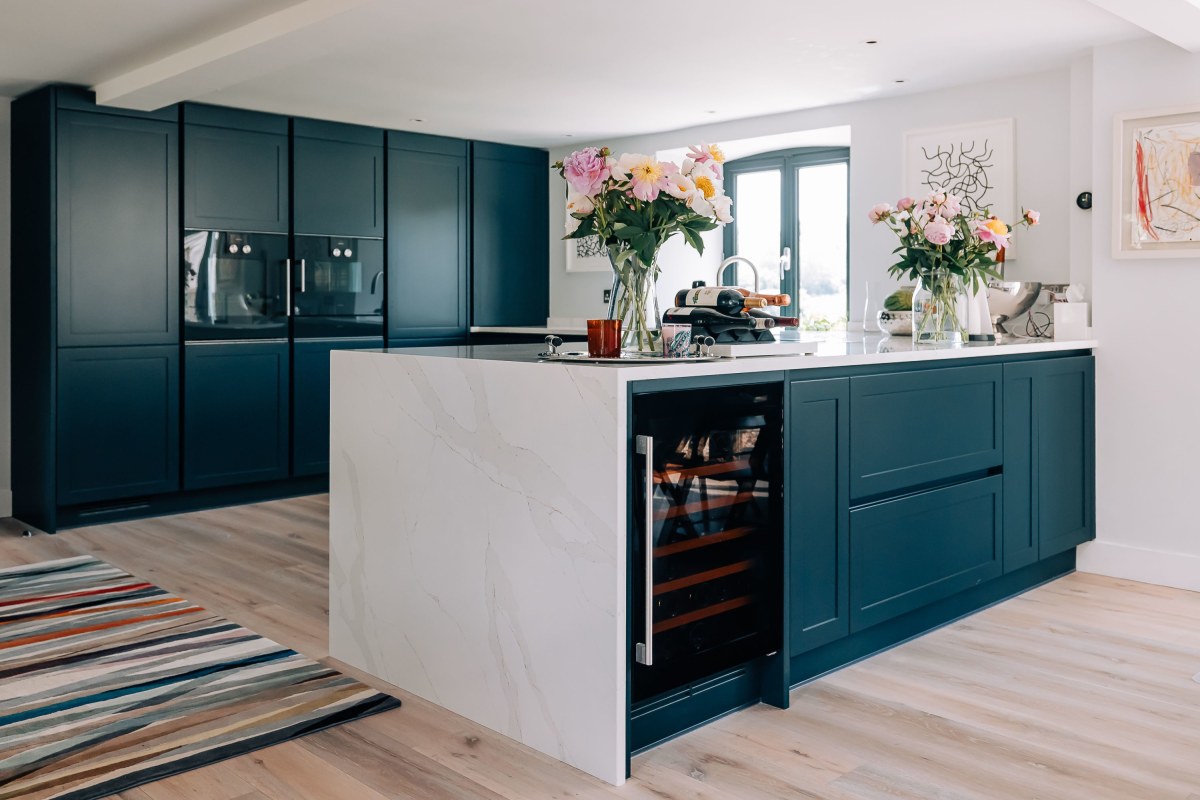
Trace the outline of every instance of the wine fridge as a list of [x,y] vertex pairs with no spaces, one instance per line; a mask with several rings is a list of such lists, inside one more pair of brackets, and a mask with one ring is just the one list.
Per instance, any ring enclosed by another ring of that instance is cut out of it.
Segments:
[[782,639],[783,460],[782,384],[770,383],[645,394],[634,397],[633,535],[631,539],[631,624],[632,640],[631,701],[636,703],[778,650]]

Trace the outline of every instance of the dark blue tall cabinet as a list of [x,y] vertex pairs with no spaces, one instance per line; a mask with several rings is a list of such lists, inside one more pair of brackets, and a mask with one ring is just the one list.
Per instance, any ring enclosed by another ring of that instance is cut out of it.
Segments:
[[13,226],[12,273],[13,305],[13,472],[14,514],[31,524],[54,530],[60,506],[108,501],[173,491],[179,487],[178,346],[179,142],[174,109],[149,114],[97,109],[85,93],[51,86],[13,102]]

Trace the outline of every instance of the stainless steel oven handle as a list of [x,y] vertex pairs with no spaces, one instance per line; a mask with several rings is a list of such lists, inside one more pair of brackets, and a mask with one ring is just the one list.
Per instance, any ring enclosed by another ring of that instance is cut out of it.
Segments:
[[286,316],[292,317],[292,259],[285,259],[285,287],[286,289],[285,296]]
[[300,287],[299,291],[302,293],[306,292],[306,279],[305,275],[306,269],[306,264],[305,259],[300,259]]
[[636,439],[636,451],[644,456],[645,477],[644,482],[644,606],[643,610],[645,631],[644,636],[645,642],[635,644],[635,658],[638,663],[649,666],[653,666],[653,562],[654,528],[653,498],[654,492],[654,444],[652,436],[638,435]]

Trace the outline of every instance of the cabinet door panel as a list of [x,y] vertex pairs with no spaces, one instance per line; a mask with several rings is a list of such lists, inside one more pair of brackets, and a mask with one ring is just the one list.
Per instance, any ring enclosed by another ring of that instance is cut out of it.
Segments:
[[540,326],[546,324],[549,304],[549,259],[547,247],[549,210],[547,189],[548,157],[544,150],[476,143],[472,165],[473,273],[473,324],[481,326]]
[[138,347],[64,349],[59,351],[57,393],[58,505],[65,505],[141,496],[179,490],[179,354],[177,346]]
[[993,476],[851,510],[851,631],[856,632],[1001,575],[1001,476]]
[[356,237],[382,237],[384,232],[383,179],[384,147],[296,137],[294,141],[294,225],[296,234],[351,236]]
[[788,457],[790,554],[789,559],[789,629],[790,653],[794,656],[849,634],[849,379],[838,379],[792,382],[790,391],[789,418],[790,443]]
[[943,368],[851,378],[851,389],[854,414],[851,424],[851,496],[856,499],[877,496],[998,466],[1002,463],[1001,430],[1001,387],[1003,371],[1000,365]]
[[185,346],[184,449],[184,487],[189,490],[277,479],[287,477],[289,456],[289,351],[287,342],[198,344]]
[[465,156],[391,149],[388,163],[388,308],[387,327],[389,340],[465,336],[468,331],[468,267],[467,166]]
[[1037,518],[1039,529],[1039,554],[1042,559],[1094,538],[1094,360],[1089,356],[1048,361],[1040,364],[1037,406],[1038,410],[1037,430],[1038,480]]
[[1036,508],[1039,460],[1037,456],[1037,392],[1039,363],[1014,363],[1004,365],[1003,431],[1004,451],[1004,571],[1009,572],[1032,563],[1039,559],[1037,512]]
[[333,350],[371,349],[383,347],[383,339],[350,341],[296,341],[293,345],[293,446],[292,469],[293,475],[315,475],[328,473],[329,467],[330,356]]
[[289,224],[288,139],[286,135],[194,125],[186,125],[184,144],[184,224],[186,228],[273,233],[287,233]]
[[83,346],[175,343],[178,338],[179,227],[178,222],[178,126],[165,122],[85,112],[60,112],[58,117],[57,234],[58,262],[58,329],[60,346]]

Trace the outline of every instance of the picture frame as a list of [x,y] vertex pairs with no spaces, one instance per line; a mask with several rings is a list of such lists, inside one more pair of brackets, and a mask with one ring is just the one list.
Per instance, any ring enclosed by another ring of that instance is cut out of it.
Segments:
[[577,239],[565,239],[566,257],[566,269],[567,273],[602,272],[611,272],[612,268],[606,250],[598,236],[594,235]]
[[1114,259],[1200,258],[1200,191],[1178,193],[1177,187],[1185,182],[1200,189],[1200,105],[1122,113],[1114,117],[1113,137],[1112,254]]
[[904,193],[919,199],[935,184],[963,198],[964,209],[987,208],[1011,225],[1016,219],[1015,121],[1012,117],[978,122],[943,126],[909,131],[904,134]]

